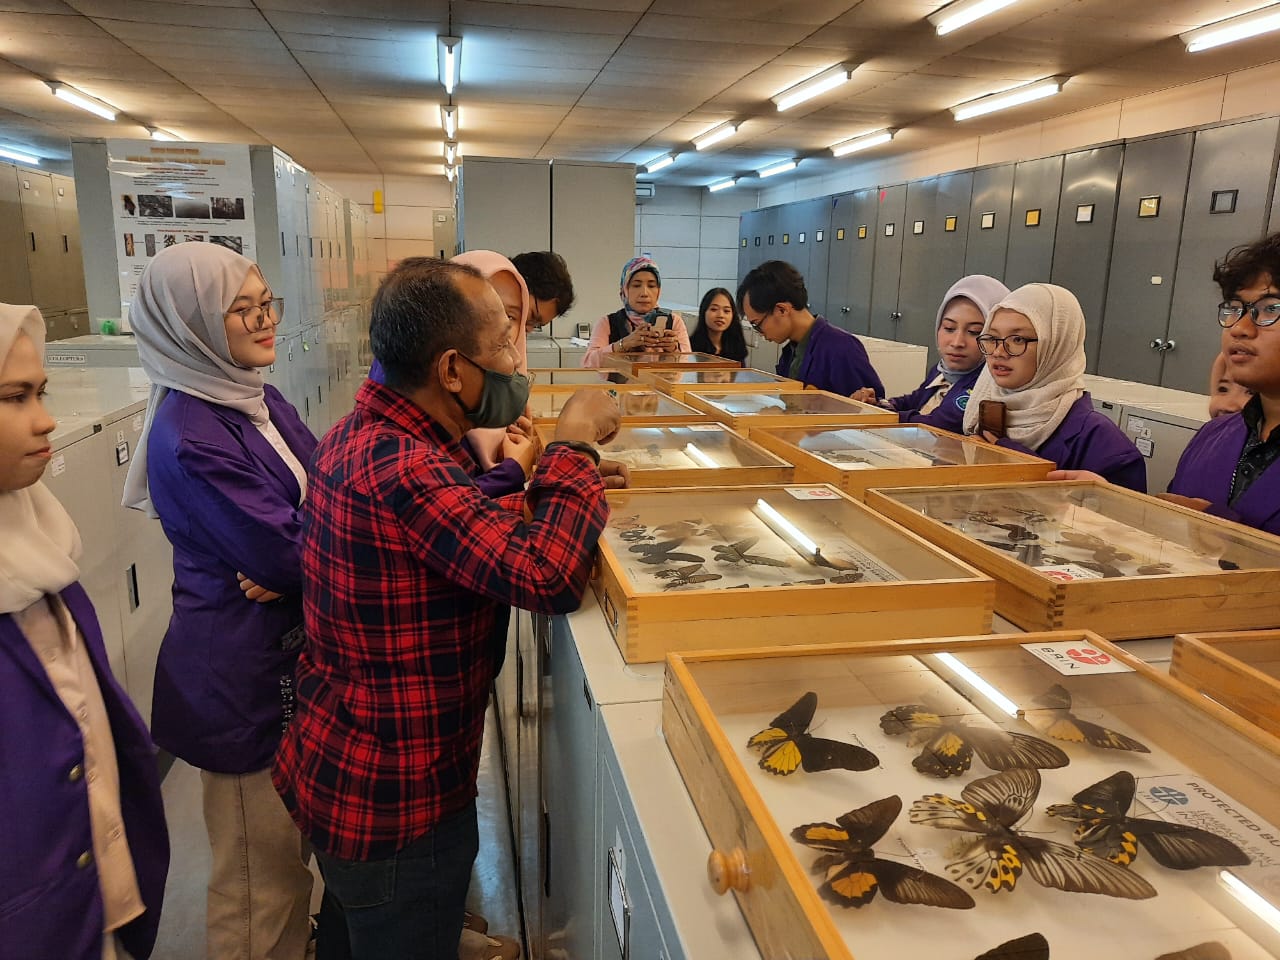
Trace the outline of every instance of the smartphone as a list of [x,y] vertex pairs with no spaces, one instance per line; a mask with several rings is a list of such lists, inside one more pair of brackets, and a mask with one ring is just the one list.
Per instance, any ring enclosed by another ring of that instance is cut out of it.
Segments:
[[979,404],[978,424],[980,432],[988,432],[999,438],[1006,436],[1006,406],[1003,402],[995,400],[982,400]]
[[671,314],[662,313],[655,318],[652,324],[653,328],[657,331],[665,333],[672,318]]

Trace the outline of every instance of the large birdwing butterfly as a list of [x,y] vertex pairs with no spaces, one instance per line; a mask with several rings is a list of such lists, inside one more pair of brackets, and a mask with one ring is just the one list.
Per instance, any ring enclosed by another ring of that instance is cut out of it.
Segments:
[[1069,758],[1061,749],[1034,736],[966,725],[957,717],[945,717],[926,704],[912,704],[894,708],[880,717],[881,730],[890,735],[908,734],[908,746],[922,746],[921,752],[911,763],[920,773],[939,778],[957,776],[969,770],[975,752],[989,768],[999,771],[1020,767],[1051,769],[1067,766]]
[[1082,719],[1071,712],[1072,701],[1069,692],[1059,684],[1055,684],[1050,690],[1035,699],[1040,709],[1033,708],[1026,711],[1026,720],[1040,732],[1052,738],[1068,742],[1085,743],[1100,748],[1149,753],[1149,748],[1139,741],[1118,732]]
[[879,891],[891,902],[970,910],[975,904],[970,895],[950,881],[911,866],[875,856],[872,846],[881,838],[901,812],[902,802],[899,796],[891,796],[842,814],[835,823],[819,822],[806,824],[793,829],[791,835],[799,843],[824,853],[812,865],[811,872],[824,876],[818,891],[824,899],[842,906],[859,908],[871,902]]
[[909,814],[909,822],[978,834],[959,860],[947,865],[946,874],[972,889],[985,888],[993,893],[1014,889],[1024,867],[1033,879],[1044,886],[1070,892],[1099,894],[1128,899],[1145,899],[1157,895],[1155,890],[1143,877],[1110,862],[1062,843],[1020,834],[1014,828],[1033,807],[1042,782],[1038,770],[1019,767],[976,780],[963,788],[960,801],[937,793],[914,802]]
[[1136,791],[1136,780],[1131,772],[1120,771],[1074,794],[1071,803],[1050,805],[1047,810],[1048,815],[1079,822],[1073,838],[1078,847],[1101,856],[1114,863],[1126,866],[1136,858],[1138,846],[1143,846],[1157,863],[1170,869],[1187,870],[1205,866],[1238,866],[1250,864],[1250,857],[1233,842],[1203,829],[1166,821],[1127,816]]
[[975,960],[1049,960],[1050,955],[1048,942],[1044,936],[1038,933],[1033,933],[1001,944],[975,958]]
[[812,736],[807,732],[817,708],[817,693],[807,692],[793,705],[772,720],[770,726],[752,736],[748,742],[747,747],[764,750],[758,765],[771,774],[787,776],[801,766],[807,773],[833,769],[843,769],[862,771],[876,767],[880,762],[874,753],[858,745]]

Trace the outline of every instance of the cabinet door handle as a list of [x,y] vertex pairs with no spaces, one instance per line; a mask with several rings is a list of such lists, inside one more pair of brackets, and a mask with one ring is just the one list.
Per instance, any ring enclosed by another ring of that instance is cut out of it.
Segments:
[[34,232],[29,232],[30,244],[30,248],[32,252],[35,252],[37,248],[36,240],[36,236]]
[[1170,338],[1164,345],[1161,349],[1161,352],[1166,352],[1174,350],[1176,347],[1176,341]]
[[69,253],[69,240],[68,235],[64,234],[62,237],[64,249],[64,253]]
[[1151,349],[1161,352],[1165,349],[1165,341],[1161,338],[1156,338],[1151,341],[1149,345]]
[[895,311],[890,313],[889,318],[892,321],[896,322],[901,320],[902,316],[900,312]]
[[851,312],[850,307],[846,306],[842,306],[840,309],[842,314],[848,314]]

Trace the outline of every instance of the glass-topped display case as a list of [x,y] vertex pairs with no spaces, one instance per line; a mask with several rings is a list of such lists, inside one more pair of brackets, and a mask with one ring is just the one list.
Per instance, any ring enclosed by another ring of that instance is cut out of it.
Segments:
[[732,428],[748,434],[762,428],[785,427],[833,427],[874,424],[897,424],[899,419],[896,412],[825,391],[809,390],[792,393],[759,392],[755,393],[724,392],[708,390],[690,390],[683,397],[687,403]]
[[570,397],[580,389],[609,390],[620,408],[623,424],[638,425],[651,424],[678,425],[708,423],[709,419],[703,412],[657,391],[650,386],[637,384],[617,385],[600,384],[587,386],[535,386],[531,391],[528,405],[535,423],[555,420]]
[[741,369],[741,364],[736,361],[712,354],[694,352],[683,353],[622,352],[604,354],[601,363],[602,368],[617,369],[634,376],[643,370],[661,368],[679,368],[692,367],[696,369]]
[[599,384],[624,384],[637,383],[637,379],[619,370],[606,370],[594,368],[529,368],[528,375],[535,389],[546,386],[567,386],[572,385],[585,386]]
[[1280,631],[1227,632],[1179,635],[1175,637],[1170,668],[1171,675],[1215,700],[1270,733],[1280,737]]
[[[973,483],[1042,480],[1055,466],[1049,461],[919,424],[899,425],[895,425],[832,429],[771,428],[752,431],[752,440],[791,461],[797,468],[797,479],[830,483],[861,500],[869,487],[916,486],[926,482],[939,487]],[[933,468],[929,474],[920,473],[924,468]]]
[[1114,485],[1091,482],[1048,482],[1025,484],[989,484],[951,488],[903,488],[867,491],[867,504],[990,574],[997,580],[996,611],[1025,629],[1088,628],[1113,639],[1166,636],[1181,632],[1219,629],[1226,625],[1241,629],[1280,626],[1276,587],[1280,579],[1280,539]]
[[670,650],[838,639],[876,639],[933,634],[980,632],[990,628],[993,583],[977,571],[825,485],[610,491],[611,516],[600,542],[600,559],[593,585],[609,626],[627,662],[655,662]]
[[1280,743],[1199,694],[1087,631],[686,653],[668,657],[662,731],[713,846],[707,874],[717,892],[733,890],[763,957],[844,960],[1106,959],[1280,958]]
[[681,399],[692,390],[713,389],[721,393],[741,392],[746,393],[769,393],[800,392],[806,388],[802,382],[752,368],[738,368],[729,369],[694,370],[663,368],[647,369],[638,374],[638,379],[651,383],[661,391]]

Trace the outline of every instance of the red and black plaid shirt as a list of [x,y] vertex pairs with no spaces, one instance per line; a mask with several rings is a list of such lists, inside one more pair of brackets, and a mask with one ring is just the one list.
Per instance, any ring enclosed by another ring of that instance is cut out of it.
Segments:
[[370,382],[360,387],[354,410],[331,430],[316,450],[304,512],[302,556],[307,643],[297,666],[297,714],[284,736],[274,767],[273,779],[296,823],[315,846],[335,857],[356,861],[387,858],[474,798],[487,694],[503,650],[507,606],[558,614],[576,609],[585,590],[593,552],[608,515],[604,484],[589,457],[560,447],[542,457],[528,490],[496,501],[485,498],[472,481],[476,466],[457,441],[415,405],[387,388]]

